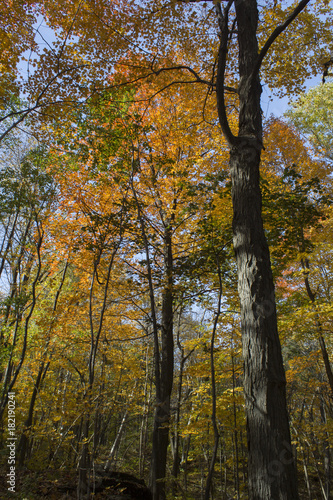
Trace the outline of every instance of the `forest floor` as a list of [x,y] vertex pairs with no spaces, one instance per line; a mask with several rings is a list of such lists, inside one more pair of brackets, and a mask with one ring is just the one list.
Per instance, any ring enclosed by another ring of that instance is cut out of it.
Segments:
[[[14,498],[20,500],[37,500],[41,499],[58,500],[76,500],[77,476],[77,470],[63,470],[47,469],[36,472],[28,469],[17,469],[15,472],[15,494],[8,490],[8,467],[0,466],[0,496],[1,500],[8,500]],[[135,498],[145,500],[150,497],[150,493],[144,483],[130,475],[122,473],[112,473],[104,477],[98,482],[99,486],[98,491],[91,497],[96,500],[117,499],[122,500]]]
[[[0,500],[40,500],[44,499],[55,500],[76,500],[77,476],[77,470],[45,469],[46,470],[35,471],[28,469],[16,469],[15,474],[15,493],[8,491],[8,465],[0,464]],[[146,500],[150,495],[146,496],[145,492],[146,488],[141,481],[130,475],[120,473],[118,480],[116,472],[114,477],[110,476],[104,479],[99,491],[90,497],[96,500],[120,500],[135,499]],[[312,499],[315,500],[322,498],[320,490],[318,477],[314,475],[311,478]],[[305,499],[309,498],[303,479],[299,480],[299,494],[301,499]],[[132,481],[124,481],[127,477],[132,479]],[[131,485],[135,490],[131,495]]]
[[46,498],[51,500],[76,499],[76,480],[77,470],[70,471],[52,470],[48,469],[43,471],[32,471],[27,469],[21,470],[16,468],[15,481],[15,494],[8,490],[9,484],[7,483],[8,479],[8,467],[0,467],[0,497],[4,500],[16,498],[20,500],[36,500]]

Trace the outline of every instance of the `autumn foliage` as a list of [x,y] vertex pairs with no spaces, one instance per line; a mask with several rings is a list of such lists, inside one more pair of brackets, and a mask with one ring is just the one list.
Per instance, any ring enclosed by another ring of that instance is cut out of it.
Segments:
[[[7,474],[8,406],[15,393],[16,485],[22,498],[108,498],[101,478],[120,470],[149,483],[155,500],[170,498],[250,498],[246,405],[243,391],[244,315],[232,243],[235,185],[229,169],[231,138],[242,138],[242,107],[236,44],[237,16],[228,3],[167,1],[99,1],[93,2],[4,2],[1,7],[0,146],[0,276],[0,361],[1,471]],[[262,214],[274,279],[279,333],[287,382],[286,396],[290,423],[292,453],[296,462],[300,498],[330,498],[333,427],[332,316],[332,84],[328,82],[304,94],[292,106],[284,118],[266,117],[263,128],[260,179]],[[327,58],[332,13],[324,0],[298,14],[294,31],[284,31],[261,66],[261,76],[277,94],[299,95],[310,72],[318,74]],[[220,8],[231,27],[225,69],[223,98],[230,134],[221,134],[221,114],[215,103],[218,83],[217,17]],[[290,6],[268,1],[261,7],[257,36],[260,51],[275,26],[286,21]],[[268,318],[275,310],[274,299],[254,302],[254,314]],[[5,480],[1,481],[2,497],[10,494]]]

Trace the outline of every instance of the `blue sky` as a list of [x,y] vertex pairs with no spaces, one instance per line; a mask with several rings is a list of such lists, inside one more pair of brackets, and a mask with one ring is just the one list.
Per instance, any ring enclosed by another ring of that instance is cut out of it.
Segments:
[[[268,88],[264,86],[263,89],[261,101],[261,105],[264,117],[267,118],[272,114],[279,117],[283,115],[287,110],[289,106],[289,97],[280,98],[272,96],[273,100],[271,102],[270,98],[271,92]],[[319,85],[322,81],[322,74],[321,74],[306,81],[306,91],[315,86]],[[296,100],[295,96],[292,100]]]

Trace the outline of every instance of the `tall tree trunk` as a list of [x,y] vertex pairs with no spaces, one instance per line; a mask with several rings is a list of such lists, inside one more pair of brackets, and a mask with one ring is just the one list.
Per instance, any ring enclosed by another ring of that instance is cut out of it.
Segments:
[[[161,357],[158,332],[158,328],[155,299],[155,293],[152,275],[150,250],[142,207],[137,195],[132,178],[131,181],[132,192],[136,203],[138,218],[141,228],[141,232],[143,240],[147,265],[147,275],[149,290],[152,330],[154,342],[154,380],[156,391],[156,407],[155,411],[152,438],[152,452],[150,476],[150,480],[151,488],[154,500],[160,500],[165,498],[165,480],[167,441],[165,443],[165,427],[164,430],[164,435],[161,441],[161,426],[165,421],[168,426],[168,413],[163,413],[170,411],[170,402],[164,402],[161,379],[162,375]],[[162,315],[162,323],[166,316],[165,311],[165,305],[169,302],[165,302],[163,294],[162,303],[162,307],[164,311]],[[163,338],[165,338],[165,327],[162,330],[162,343],[161,350],[163,351],[162,356],[166,354],[166,349],[163,350]],[[166,436],[168,438],[168,429]],[[165,403],[166,405],[163,409]]]
[[153,438],[152,465],[152,491],[154,500],[162,500],[166,499],[165,483],[167,456],[167,450],[169,442],[170,408],[170,401],[173,382],[174,353],[173,330],[173,301],[172,278],[173,263],[172,254],[172,228],[170,224],[166,222],[164,234],[164,286],[162,294],[162,313],[161,336],[160,369],[160,388],[156,387],[157,397],[154,421]]
[[238,286],[241,310],[244,366],[244,388],[246,403],[248,450],[248,476],[250,500],[298,500],[296,473],[291,444],[286,401],[286,382],[277,325],[275,298],[269,251],[264,232],[261,211],[261,194],[259,184],[259,171],[262,143],[262,123],[260,103],[261,89],[259,73],[261,63],[273,41],[290,23],[307,2],[301,2],[286,22],[275,30],[260,52],[257,40],[258,13],[256,0],[239,0],[235,2],[239,55],[239,136],[234,136],[229,126],[224,98],[224,86],[228,46],[233,28],[229,29],[228,16],[233,2],[229,1],[223,12],[220,2],[216,6],[220,29],[220,45],[216,86],[219,117],[223,132],[230,146],[230,166],[232,186],[234,247],[238,271]]
[[149,415],[151,399],[152,389],[152,382],[151,378],[149,358],[150,354],[150,348],[148,342],[146,353],[146,371],[144,389],[144,397],[142,415],[141,427],[140,431],[139,454],[139,477],[144,478],[147,439],[149,419]]
[[246,404],[249,462],[249,491],[251,499],[297,499],[296,475],[291,448],[289,427],[286,403],[286,382],[278,334],[273,281],[268,247],[265,238],[261,217],[261,197],[259,189],[259,167],[260,155],[259,150],[245,142],[242,149],[236,148],[232,151],[230,164],[232,173],[234,216],[234,246],[238,270],[239,292],[241,307],[244,367],[244,388]]
[[209,500],[211,495],[212,482],[220,437],[216,414],[216,409],[217,403],[215,371],[214,358],[214,344],[218,323],[221,313],[222,291],[222,276],[220,263],[217,254],[216,257],[217,267],[218,271],[219,285],[218,301],[217,310],[215,315],[211,340],[210,351],[211,384],[212,400],[212,413],[211,417],[214,434],[214,444],[207,477],[204,499]]
[[18,447],[19,461],[19,465],[23,467],[29,448],[29,440],[28,433],[31,429],[33,421],[33,417],[36,398],[41,384],[46,375],[50,363],[46,363],[46,367],[44,360],[40,365],[38,373],[31,397],[30,402],[27,419],[24,423],[24,429],[22,434],[20,440]]
[[82,444],[81,454],[78,465],[78,472],[77,495],[77,499],[80,500],[86,499],[90,497],[91,480],[91,456],[89,450],[89,441],[88,441],[90,421],[89,415],[82,417],[84,418],[83,423],[81,436]]
[[128,413],[128,408],[126,408],[126,409],[121,420],[121,422],[116,434],[116,436],[109,452],[108,458],[107,461],[103,467],[104,471],[109,472],[115,460],[115,459],[119,446],[125,426]]
[[[324,461],[325,485],[325,500],[329,500],[331,497],[331,453],[329,441],[329,435],[326,429],[324,431],[323,443],[324,453],[324,458],[323,463]],[[325,408],[325,404],[323,394],[320,394],[320,402],[319,400],[320,407],[320,411],[322,423],[325,425],[327,424]]]
[[182,396],[184,367],[186,362],[193,352],[195,350],[193,349],[186,355],[184,355],[184,348],[180,341],[181,318],[182,318],[183,309],[181,308],[178,315],[177,341],[177,345],[181,356],[180,361],[178,381],[177,400],[176,404],[176,408],[174,420],[174,434],[172,438],[173,450],[173,460],[172,469],[171,473],[173,477],[172,488],[172,492],[173,496],[176,496],[178,487],[177,484],[177,480],[180,468],[180,462],[181,462],[179,450],[180,440],[180,435],[179,430]]

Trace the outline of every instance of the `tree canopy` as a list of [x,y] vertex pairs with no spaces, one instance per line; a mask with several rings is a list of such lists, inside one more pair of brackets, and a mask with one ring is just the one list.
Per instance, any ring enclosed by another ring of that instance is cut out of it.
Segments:
[[[329,1],[183,0],[103,0],[74,2],[41,0],[3,3],[1,9],[0,173],[1,281],[0,298],[1,460],[4,496],[16,492],[32,499],[41,497],[106,498],[108,494],[136,498],[231,498],[256,500],[330,498],[333,376],[331,365],[332,289],[332,84],[330,80],[332,41],[332,10]],[[285,118],[263,117],[260,101],[264,84],[274,96],[286,95],[294,101]],[[306,79],[324,75],[325,82],[304,94]],[[31,485],[32,477],[39,477],[39,485]]]

